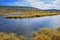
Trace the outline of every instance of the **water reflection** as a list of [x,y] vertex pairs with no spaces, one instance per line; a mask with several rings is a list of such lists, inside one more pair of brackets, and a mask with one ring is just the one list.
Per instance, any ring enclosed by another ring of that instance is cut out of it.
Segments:
[[[32,18],[19,19],[6,19],[1,16],[0,17],[0,31],[6,32],[10,33],[8,32],[15,32],[19,34],[23,34],[27,36],[30,37],[32,32],[41,28],[47,27],[50,28],[55,28],[59,26],[60,26],[60,15],[56,15],[58,16],[48,16],[44,17]],[[29,35],[27,35],[27,34],[28,34]]]

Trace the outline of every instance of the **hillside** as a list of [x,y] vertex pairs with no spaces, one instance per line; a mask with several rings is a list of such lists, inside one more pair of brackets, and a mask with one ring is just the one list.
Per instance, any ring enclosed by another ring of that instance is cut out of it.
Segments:
[[30,7],[17,6],[0,6],[0,14],[3,14],[5,18],[28,18],[37,17],[50,16],[56,15],[60,15],[60,10],[50,10],[52,9],[48,10],[41,10],[36,8]]

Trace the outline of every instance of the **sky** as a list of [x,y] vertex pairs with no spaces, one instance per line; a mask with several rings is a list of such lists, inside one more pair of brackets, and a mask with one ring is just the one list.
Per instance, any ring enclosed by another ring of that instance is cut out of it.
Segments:
[[0,5],[11,6],[26,6],[33,7],[41,9],[60,9],[60,0],[0,0]]

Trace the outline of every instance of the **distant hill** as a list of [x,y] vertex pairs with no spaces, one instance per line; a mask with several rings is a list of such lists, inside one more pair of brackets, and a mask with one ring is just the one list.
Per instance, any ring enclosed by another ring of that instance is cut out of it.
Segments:
[[0,11],[4,11],[1,9],[4,9],[6,11],[24,11],[22,12],[26,11],[30,11],[37,10],[41,10],[36,8],[31,7],[21,6],[0,6]]
[[[53,9],[43,10],[36,8],[32,7],[20,6],[0,6],[0,12],[4,14],[7,13],[10,15],[6,15],[3,17],[8,18],[28,18],[37,17],[50,16],[56,15],[60,15],[60,10]],[[11,14],[11,13],[15,13],[16,14]]]
[[47,9],[47,11],[60,11],[59,9]]
[[[36,8],[32,7],[22,6],[0,6],[0,8],[5,8],[10,9],[8,8],[16,9],[20,8],[18,9],[22,8],[21,9],[27,8],[28,9],[39,10],[43,10],[41,9]],[[60,10],[56,9],[47,9],[45,10],[44,11],[48,10],[46,11],[60,11]]]

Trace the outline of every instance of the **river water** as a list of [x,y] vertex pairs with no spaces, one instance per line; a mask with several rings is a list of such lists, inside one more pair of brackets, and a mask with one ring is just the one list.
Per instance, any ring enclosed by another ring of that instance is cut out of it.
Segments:
[[0,16],[0,32],[6,32],[10,33],[11,32],[15,32],[19,34],[26,35],[27,36],[27,40],[29,40],[29,38],[33,36],[32,33],[32,32],[37,30],[41,28],[45,28],[46,27],[55,29],[56,28],[60,26],[60,15],[56,15],[58,16],[50,16],[42,17],[30,18],[18,19],[6,19],[2,16]]

